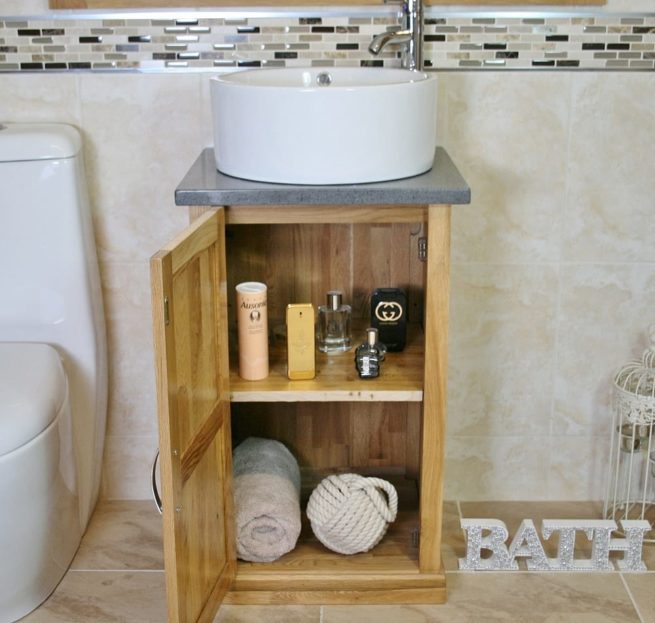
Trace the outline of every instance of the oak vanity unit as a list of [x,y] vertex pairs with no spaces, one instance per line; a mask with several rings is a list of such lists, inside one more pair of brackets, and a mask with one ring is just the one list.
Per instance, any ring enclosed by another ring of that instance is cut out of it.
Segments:
[[[432,170],[417,177],[388,182],[345,186],[302,186],[259,183],[230,178],[216,171],[212,149],[204,150],[176,191],[176,204],[189,207],[192,225],[151,260],[163,500],[164,542],[169,622],[211,621],[221,602],[244,604],[435,603],[446,601],[445,578],[440,555],[444,448],[450,225],[451,204],[469,203],[470,190],[443,149],[438,148]],[[232,509],[231,448],[249,435],[279,439],[291,449],[301,465],[305,495],[327,473],[349,471],[388,478],[399,488],[400,512],[381,543],[368,553],[345,556],[326,550],[305,524],[297,548],[274,563],[246,563],[236,560]],[[371,292],[378,287],[402,287],[408,292],[408,344],[403,352],[387,354],[379,379],[359,379],[354,364],[354,350],[336,356],[317,352],[315,379],[290,382],[285,373],[284,311],[288,302],[322,304],[327,290],[340,289],[353,309],[353,343],[360,343],[368,323]],[[268,284],[268,311],[271,336],[270,375],[263,381],[245,381],[237,377],[234,330],[234,286],[249,279]]]

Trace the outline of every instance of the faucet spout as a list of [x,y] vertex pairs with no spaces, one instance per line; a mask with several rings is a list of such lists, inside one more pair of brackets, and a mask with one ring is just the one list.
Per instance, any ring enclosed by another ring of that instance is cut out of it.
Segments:
[[372,40],[368,47],[370,52],[375,55],[379,54],[383,48],[390,44],[408,43],[411,39],[412,35],[411,31],[396,29],[377,34]]
[[411,70],[421,70],[423,66],[423,52],[422,48],[423,28],[423,9],[422,0],[403,0],[403,6],[402,24],[400,28],[380,33],[373,38],[368,49],[372,54],[377,55],[386,45],[394,43],[403,44],[401,67]]

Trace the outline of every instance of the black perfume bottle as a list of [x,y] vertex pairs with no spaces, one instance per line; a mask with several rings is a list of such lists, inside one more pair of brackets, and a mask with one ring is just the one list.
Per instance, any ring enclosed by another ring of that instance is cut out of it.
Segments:
[[373,291],[371,302],[371,326],[378,329],[378,340],[385,345],[388,351],[402,351],[406,343],[407,313],[407,299],[404,291],[399,288],[379,288]]
[[380,364],[384,357],[384,353],[381,352],[378,342],[378,331],[374,328],[368,328],[365,342],[358,346],[356,350],[355,361],[357,370],[361,378],[375,378],[379,376],[380,370]]

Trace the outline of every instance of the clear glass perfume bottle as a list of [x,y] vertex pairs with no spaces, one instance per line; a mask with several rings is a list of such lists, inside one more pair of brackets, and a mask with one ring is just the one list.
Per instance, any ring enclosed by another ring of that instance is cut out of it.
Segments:
[[327,305],[318,306],[317,341],[319,350],[327,353],[348,351],[351,347],[351,306],[342,304],[342,293],[338,291],[328,291],[327,296]]
[[379,376],[380,370],[380,364],[384,357],[378,346],[378,331],[374,328],[367,328],[367,334],[366,341],[357,347],[355,358],[356,367],[361,378],[375,378]]

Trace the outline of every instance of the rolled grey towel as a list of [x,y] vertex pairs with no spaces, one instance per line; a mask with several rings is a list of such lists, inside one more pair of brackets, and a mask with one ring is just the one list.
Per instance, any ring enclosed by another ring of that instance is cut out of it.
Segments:
[[243,560],[257,562],[270,562],[277,559],[295,547],[301,528],[300,489],[300,471],[296,460],[288,449],[278,441],[251,437],[242,442],[233,452],[233,466],[237,557]]

